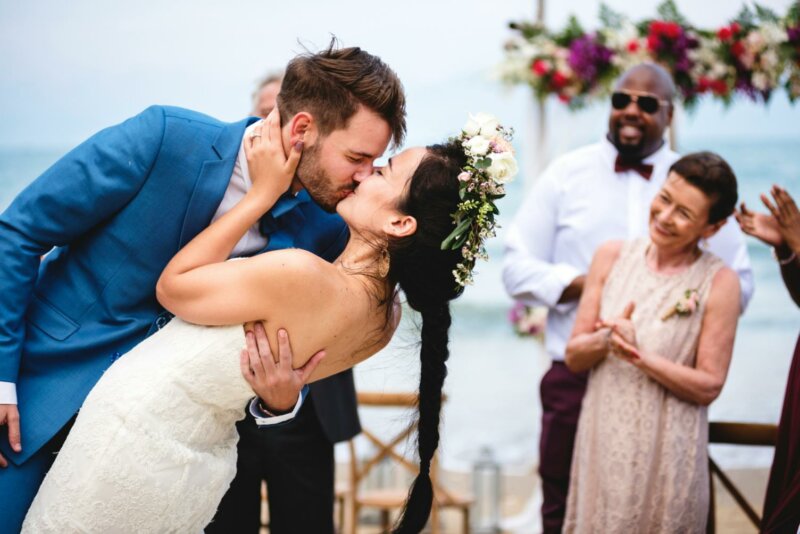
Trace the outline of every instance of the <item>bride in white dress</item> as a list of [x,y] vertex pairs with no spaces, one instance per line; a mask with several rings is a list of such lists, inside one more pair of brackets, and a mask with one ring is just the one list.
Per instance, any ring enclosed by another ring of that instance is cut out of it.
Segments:
[[462,263],[472,264],[459,247],[442,251],[442,241],[453,229],[452,216],[460,202],[458,177],[468,161],[460,142],[405,150],[366,178],[336,208],[350,228],[351,240],[334,265],[300,249],[276,251],[237,261],[225,261],[236,242],[288,188],[301,153],[296,146],[286,157],[280,138],[280,129],[274,113],[246,146],[253,186],[241,202],[182,249],[165,269],[156,290],[161,304],[177,316],[162,330],[145,340],[109,369],[88,396],[65,443],[32,504],[22,532],[199,532],[208,524],[235,473],[237,434],[235,424],[253,393],[239,368],[249,364],[239,356],[246,341],[241,323],[263,319],[272,348],[276,348],[279,328],[292,332],[293,367],[300,367],[322,348],[327,354],[312,374],[311,382],[341,371],[374,354],[388,342],[398,322],[399,308],[394,305],[398,286],[403,289],[410,306],[422,313],[420,418],[419,422],[421,470],[400,530],[420,531],[429,513],[431,498],[428,469],[438,441],[439,406],[446,365],[449,300],[462,293],[451,273]]

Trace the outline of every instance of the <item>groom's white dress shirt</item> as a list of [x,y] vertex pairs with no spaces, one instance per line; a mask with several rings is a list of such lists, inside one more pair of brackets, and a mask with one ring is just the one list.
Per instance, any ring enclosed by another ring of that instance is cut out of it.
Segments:
[[[562,361],[575,319],[578,301],[557,305],[562,292],[577,276],[586,274],[596,249],[604,242],[614,239],[630,240],[648,236],[649,205],[666,179],[670,167],[680,156],[665,145],[643,161],[654,166],[649,181],[634,171],[614,172],[617,149],[606,138],[599,142],[563,155],[551,164],[533,186],[508,230],[503,270],[503,280],[507,291],[513,298],[531,306],[547,306],[548,310],[545,347],[552,360]],[[743,311],[754,291],[753,275],[743,236],[733,217],[708,242],[707,247],[740,275],[741,301]]]
[[[230,180],[222,200],[212,219],[212,223],[220,218],[242,199],[252,186],[244,148],[244,141],[258,122],[247,127],[241,144]],[[261,234],[257,224],[252,226],[232,250],[231,257],[249,256],[263,249],[267,245],[268,239]],[[287,414],[271,417],[261,411],[258,407],[258,399],[253,399],[250,405],[250,412],[257,420],[258,424],[264,425],[280,423],[292,418],[299,409],[306,393],[304,388],[293,410]],[[16,388],[14,383],[0,381],[0,404],[17,404]]]

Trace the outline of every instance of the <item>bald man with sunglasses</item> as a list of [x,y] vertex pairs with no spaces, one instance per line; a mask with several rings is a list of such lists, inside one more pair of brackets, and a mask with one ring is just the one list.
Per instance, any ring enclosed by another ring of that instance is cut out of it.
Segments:
[[[577,149],[555,160],[537,180],[508,231],[503,277],[507,293],[530,306],[546,306],[548,310],[546,349],[553,362],[541,381],[542,419],[539,458],[539,468],[543,491],[542,520],[545,534],[561,532],[566,503],[575,434],[587,378],[586,373],[573,373],[564,365],[564,350],[571,333],[586,274],[595,251],[602,242],[614,239],[628,240],[648,235],[649,205],[666,178],[669,166],[680,157],[669,148],[663,136],[673,117],[674,85],[671,76],[658,65],[647,63],[633,67],[621,76],[612,95],[608,131],[601,142]],[[733,223],[724,226],[708,243],[709,248],[739,274],[743,311],[754,290],[752,272],[743,237],[737,225]]]

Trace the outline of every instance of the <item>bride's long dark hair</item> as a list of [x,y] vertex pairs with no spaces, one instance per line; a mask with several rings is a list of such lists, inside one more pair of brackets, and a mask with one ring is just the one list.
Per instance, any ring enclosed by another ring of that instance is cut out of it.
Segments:
[[395,529],[396,533],[416,533],[422,530],[429,517],[434,496],[430,473],[432,460],[438,445],[440,414],[443,383],[447,374],[448,334],[451,321],[449,302],[463,293],[463,287],[457,285],[452,271],[464,259],[460,250],[441,250],[441,243],[453,229],[452,216],[460,201],[458,175],[466,163],[466,156],[459,141],[453,141],[447,144],[428,146],[428,151],[411,178],[406,196],[400,202],[399,209],[417,220],[417,229],[414,234],[389,241],[388,247],[390,263],[388,278],[393,288],[396,284],[403,290],[409,306],[421,314],[420,376],[418,416],[418,448],[420,471],[411,488],[405,509]]

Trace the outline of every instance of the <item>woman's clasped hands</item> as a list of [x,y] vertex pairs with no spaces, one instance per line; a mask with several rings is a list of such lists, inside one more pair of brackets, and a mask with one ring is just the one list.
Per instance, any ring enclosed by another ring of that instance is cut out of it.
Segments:
[[635,302],[629,302],[624,309],[620,316],[612,319],[606,319],[598,321],[595,326],[596,331],[606,329],[607,335],[607,342],[610,354],[635,365],[639,365],[642,361],[642,356],[637,344],[635,327],[631,319],[635,308]]

